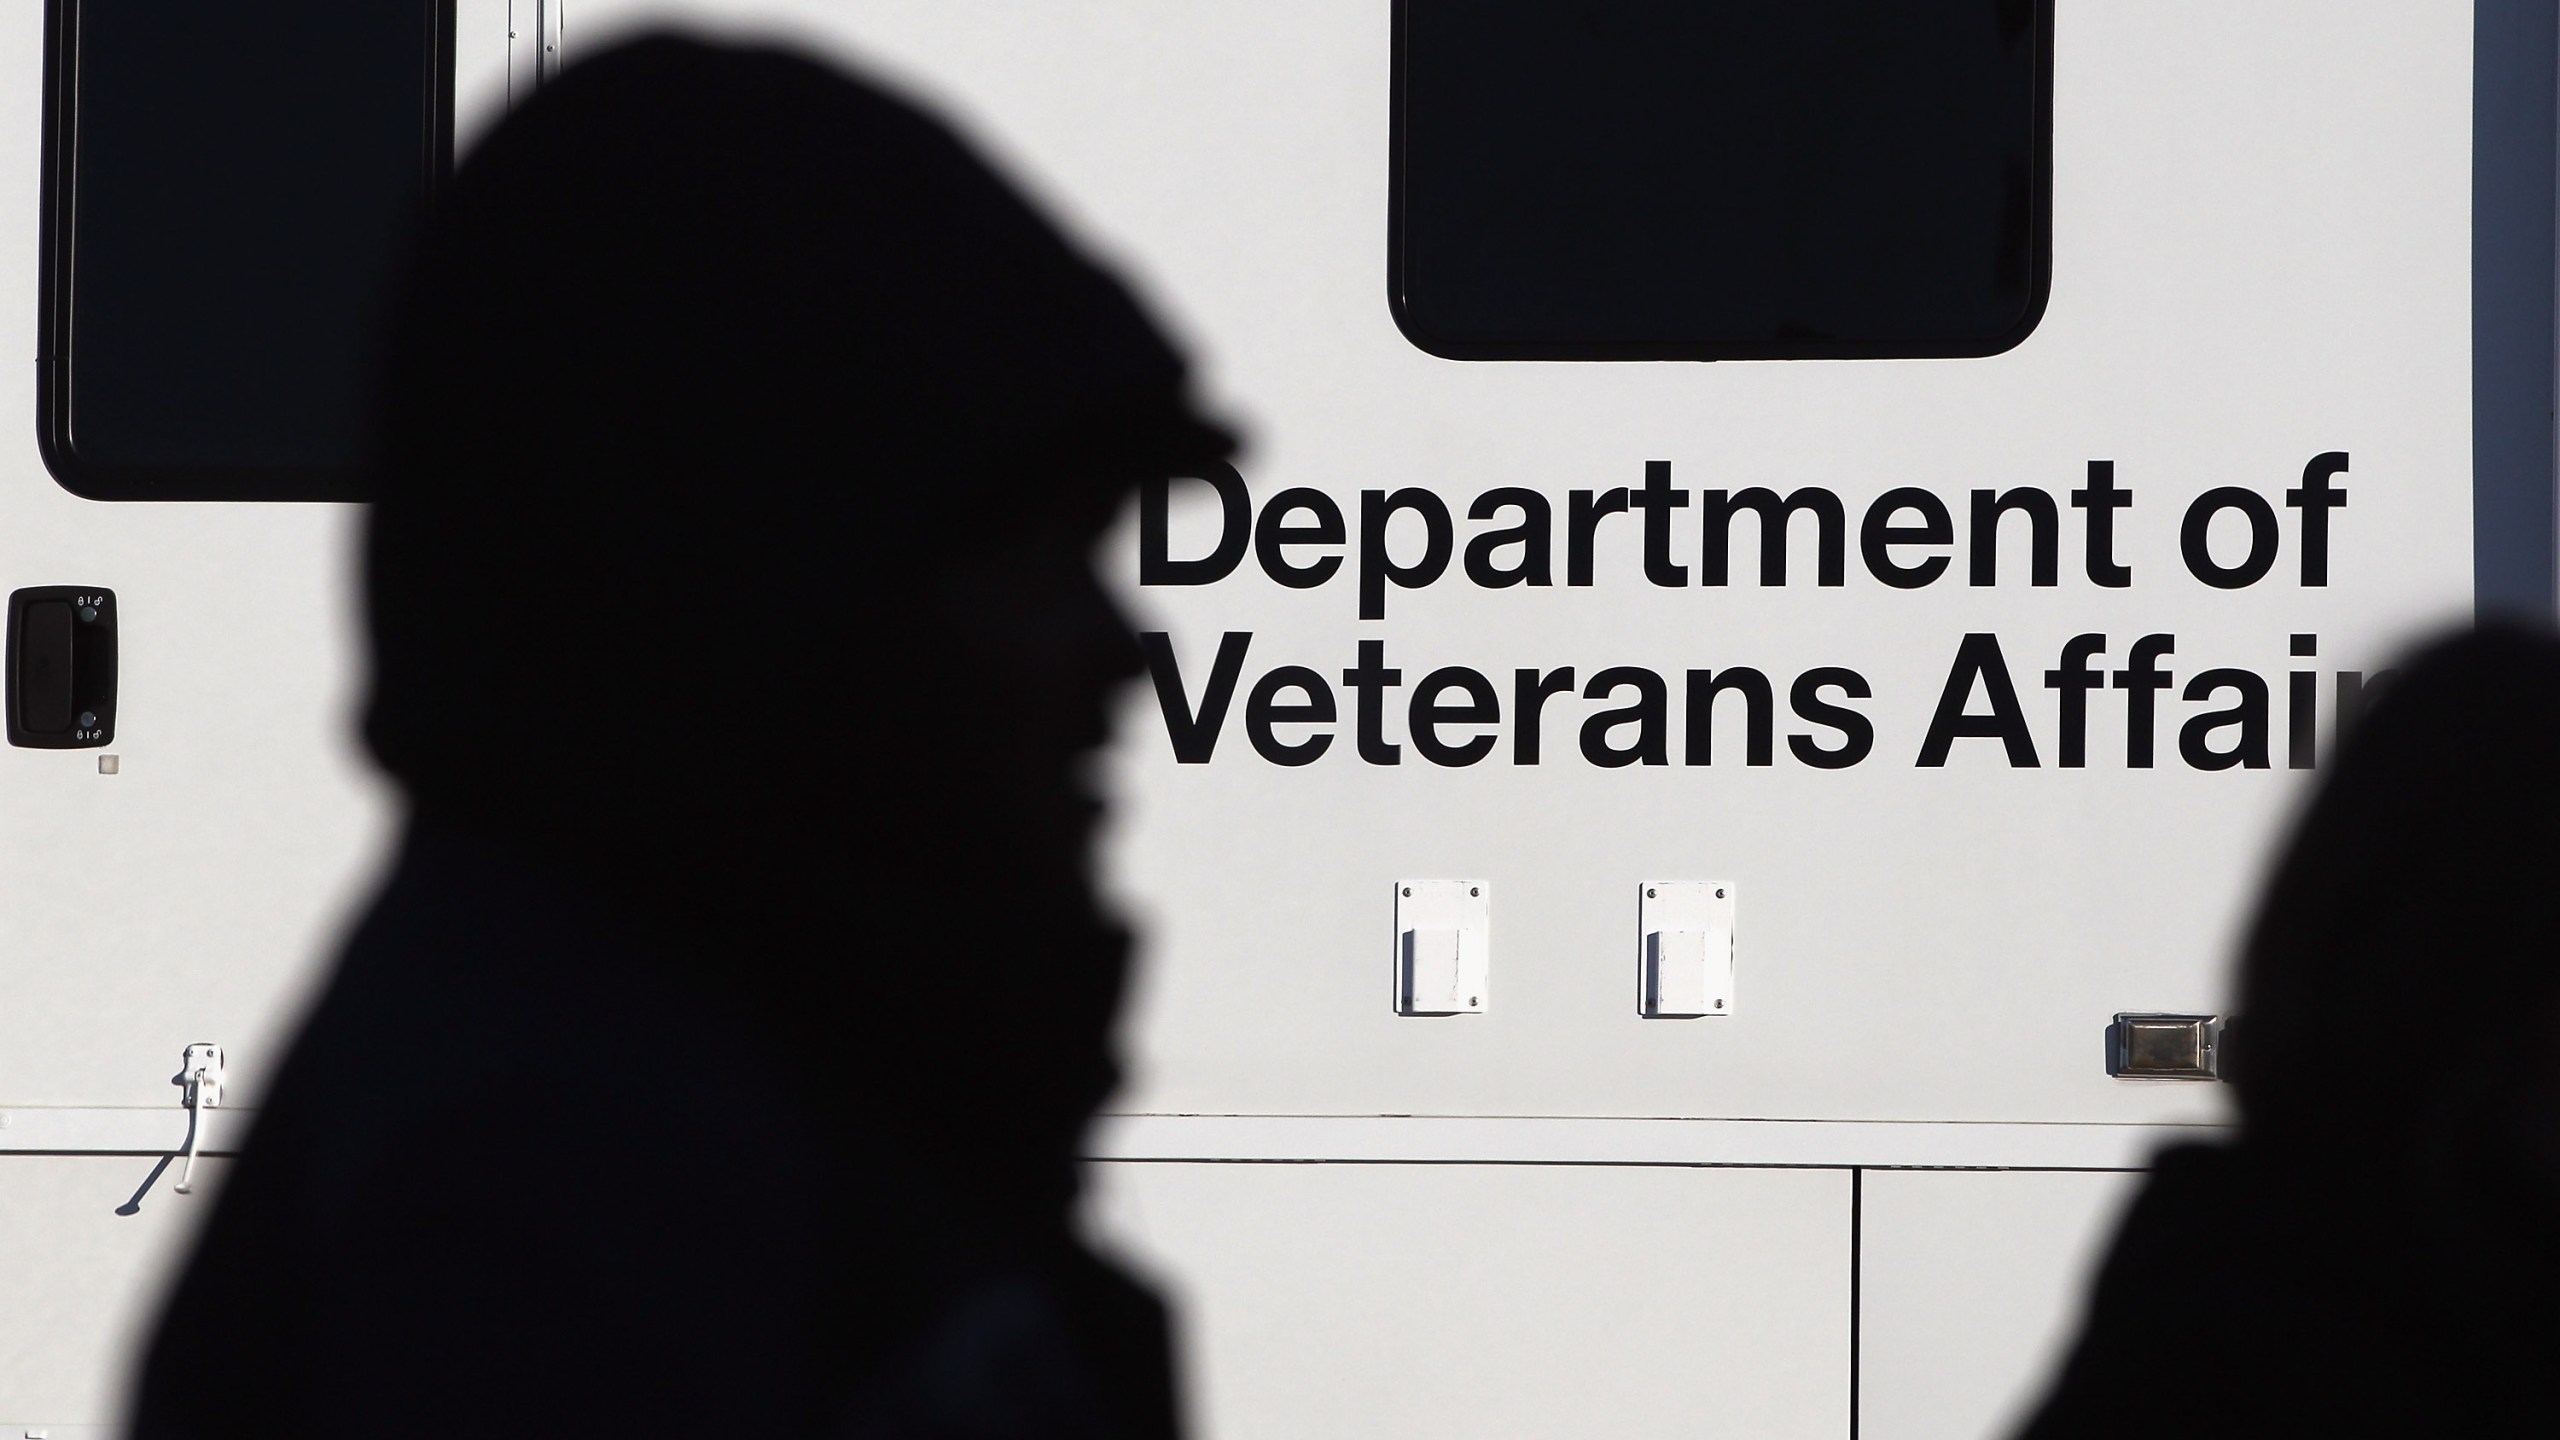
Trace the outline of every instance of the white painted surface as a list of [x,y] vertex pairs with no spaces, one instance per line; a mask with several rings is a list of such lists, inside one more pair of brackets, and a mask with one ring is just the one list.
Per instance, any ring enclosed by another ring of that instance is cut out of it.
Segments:
[[[0,1154],[66,1154],[175,1155],[181,1151],[191,1126],[187,1110],[167,1107],[35,1107],[0,1110]],[[255,1120],[255,1110],[226,1106],[205,1111],[197,1148],[200,1154],[235,1154]]]
[[517,84],[510,65],[520,47],[514,42],[514,19],[529,9],[533,0],[456,0],[455,45],[455,145],[457,158],[467,154],[471,146],[505,114]]
[[1998,1440],[2023,1420],[2042,1394],[2078,1325],[2082,1291],[2143,1177],[2130,1174],[1869,1172],[1863,1179],[1863,1235],[1861,1440]]
[[127,1370],[194,1227],[209,1211],[231,1161],[199,1161],[195,1195],[173,1196],[174,1164],[136,1197],[157,1163],[149,1157],[0,1155],[0,1421],[0,1435],[15,1440],[27,1427],[111,1424],[121,1416]]
[[[1420,356],[1391,331],[1381,294],[1386,8],[1357,0],[1270,7],[983,3],[718,7],[731,23],[779,18],[928,85],[1136,271],[1199,345],[1211,387],[1252,424],[1254,488],[1425,482],[1461,499],[1502,480],[1546,489],[1631,482],[1647,456],[1670,456],[1681,483],[1831,483],[1853,503],[1890,481],[2068,485],[2100,454],[2142,498],[2126,539],[2136,590],[1651,590],[1616,553],[1591,590],[1400,592],[1384,627],[1355,623],[1342,585],[1288,593],[1255,578],[1131,597],[1193,660],[1222,627],[1253,627],[1258,659],[1333,664],[1374,632],[1399,664],[1855,662],[1876,680],[1881,759],[1854,771],[1365,766],[1346,755],[1283,772],[1236,743],[1212,766],[1172,765],[1149,696],[1133,692],[1109,767],[1124,803],[1109,866],[1151,942],[1132,1027],[1133,1109],[1184,1112],[1554,1114],[2141,1122],[2198,1118],[2193,1091],[2114,1085],[2093,1061],[2099,1027],[2120,1008],[2216,1010],[2227,944],[2274,827],[2299,789],[2288,772],[2006,770],[1973,745],[1944,771],[1904,763],[1958,630],[1998,628],[2025,672],[2077,629],[2181,632],[2180,666],[2233,661],[2280,673],[2289,631],[2321,632],[2323,663],[2355,663],[2429,618],[2458,612],[2467,589],[2467,27],[2457,7],[2267,0],[2240,7],[2144,2],[2069,6],[2058,60],[2056,293],[2045,328],[2013,354],[1982,362],[1694,366],[1457,365]],[[347,725],[359,681],[344,507],[94,505],[52,486],[25,431],[0,453],[0,581],[113,584],[125,613],[121,774],[76,753],[0,753],[0,947],[10,992],[0,1091],[7,1104],[158,1104],[175,1046],[220,1033],[250,1104],[319,960],[378,862],[390,810]],[[1752,1009],[1719,1026],[1645,1024],[1625,1005],[1624,894],[1645,874],[1727,874],[1754,893]],[[2321,447],[2355,453],[2329,590],[2209,591],[2182,576],[2171,518],[2207,483],[2281,487]],[[1468,1025],[1407,1024],[1375,1000],[1387,879],[1417,873],[1481,875],[1504,888],[1503,1007]],[[37,99],[0,110],[0,273],[33,275]],[[37,74],[40,17],[21,11],[0,32],[0,65]],[[605,37],[634,7],[596,0],[569,21],[570,48]],[[31,307],[0,312],[27,354]],[[2120,742],[2100,704],[2092,753]]]
[[[0,368],[0,415],[18,417],[0,432],[0,588],[94,582],[117,592],[120,623],[119,773],[101,775],[94,752],[0,748],[0,1105],[145,1106],[168,1104],[181,1047],[217,1035],[231,1055],[230,1103],[254,1105],[330,944],[380,862],[390,816],[387,789],[361,760],[349,714],[360,679],[351,566],[356,511],[346,505],[104,504],[76,499],[49,479],[36,452],[32,362]],[[34,357],[44,6],[27,4],[0,14],[0,235],[0,283],[17,301],[0,305],[0,354]]]
[[[2198,1125],[2108,1125],[1515,1117],[1170,1116],[1113,1114],[1100,1117],[1086,1143],[1090,1159],[1121,1161],[1443,1163],[1951,1169],[2132,1170],[2166,1144],[2222,1139],[2223,1127]],[[189,1126],[185,1111],[165,1108],[41,1107],[0,1111],[0,1153],[169,1155],[180,1150]],[[205,1112],[198,1150],[206,1154],[235,1154],[254,1126],[256,1111],[227,1106]]]
[[2164,1144],[2220,1138],[2225,1132],[2216,1126],[1947,1123],[1512,1117],[1109,1116],[1098,1123],[1086,1153],[1102,1159],[1468,1163],[1776,1167],[1857,1167],[2098,1170],[2139,1168]]
[[[2093,591],[2070,568],[2057,590],[1882,589],[1652,590],[1613,531],[1590,590],[1395,592],[1386,622],[1355,622],[1347,582],[1285,593],[1248,571],[1207,589],[1127,594],[1199,675],[1222,629],[1256,632],[1246,680],[1282,661],[1338,669],[1371,637],[1402,667],[1551,665],[1855,665],[1877,685],[1878,757],[1859,769],[1588,769],[1569,757],[1532,769],[1361,766],[1347,747],[1296,772],[1261,764],[1233,719],[1214,765],[1174,766],[1150,695],[1133,692],[1107,769],[1123,802],[1108,867],[1149,942],[1129,1038],[1136,1084],[1100,1137],[1102,1155],[1387,1163],[1101,1166],[1107,1224],[1193,1297],[1210,1434],[1840,1434],[1846,1176],[1690,1168],[1725,1165],[2136,1164],[2168,1123],[2218,1119],[2218,1087],[2118,1085],[2098,1065],[2100,1027],[2118,1009],[2219,1010],[2230,938],[2299,776],[2164,768],[2008,771],[1969,741],[1944,771],[1909,764],[1957,634],[2000,632],[2049,764],[2052,726],[2033,676],[2071,633],[2176,631],[2179,671],[2229,663],[2280,676],[2290,631],[2321,634],[2321,669],[2369,667],[2403,637],[2468,605],[2468,30],[2465,7],[2378,0],[2065,0],[2057,59],[2055,292],[2045,326],[2014,354],[1980,362],[1685,366],[1456,365],[1419,355],[1394,334],[1383,302],[1387,5],[1380,0],[1210,6],[1181,0],[727,0],[678,6],[575,0],[570,54],[648,13],[799,35],[871,61],[951,111],[1135,280],[1197,349],[1208,390],[1250,426],[1254,493],[1425,484],[1460,502],[1487,487],[1611,488],[1667,457],[1683,487],[1828,484],[1856,510],[1888,485],[2068,487],[2102,457],[2140,497],[2125,534],[2135,590]],[[344,507],[92,505],[51,484],[24,423],[0,447],[0,586],[93,582],[117,589],[124,623],[119,775],[80,754],[0,750],[0,1105],[69,1148],[173,1148],[178,1047],[221,1036],[243,1120],[339,927],[380,861],[391,810],[348,725],[360,678]],[[2112,1178],[1869,1175],[1868,1434],[1983,1433],[2025,1381]],[[0,1172],[0,1414],[69,1424],[106,1417],[118,1343],[162,1282],[183,1212],[164,1195],[113,1219],[149,1159],[6,1155]],[[1728,876],[1751,889],[1750,1011],[1713,1026],[1643,1022],[1626,1002],[1628,887],[1663,874]],[[2212,485],[2278,490],[2324,449],[2353,453],[2329,588],[2212,592],[2184,578],[2174,517]],[[1377,1002],[1390,878],[1475,874],[1503,887],[1502,1007],[1462,1025],[1403,1021]],[[0,278],[35,275],[41,6],[0,19]],[[504,0],[464,0],[460,49],[466,137],[504,100]],[[0,306],[0,349],[31,355],[33,304]],[[32,366],[0,375],[0,414],[33,415]],[[2092,706],[2091,756],[2121,752],[2118,708]],[[1397,1383],[1420,1366],[1462,1377],[1443,1391]]]
[[1439,1440],[1638,1440],[1656,1437],[1836,1438],[1847,1430],[1848,1177],[1843,1173],[1449,1166],[1106,1164],[1091,1167],[1093,1230],[1166,1283],[1188,1345],[1185,1362],[1198,1432],[1228,1440],[1330,1436]]
[[[2198,1118],[2191,1093],[2115,1085],[2096,1062],[2103,1024],[2119,1009],[2222,1009],[2224,964],[2266,851],[2302,788],[2296,771],[2186,769],[2174,726],[2205,703],[2165,703],[2158,769],[2125,769],[2122,691],[2091,706],[2089,769],[2054,769],[2056,718],[2040,676],[2073,633],[2106,632],[2111,669],[2141,633],[2176,633],[2175,671],[2243,665],[2282,684],[2292,632],[2320,635],[2319,669],[2368,668],[2415,630],[2467,612],[2470,583],[2468,253],[2470,38],[2467,9],[2372,0],[2103,0],[2062,5],[2057,32],[2054,297],[2042,328],[2015,352],[1983,361],[1689,365],[1456,364],[1421,355],[1394,331],[1384,300],[1389,5],[1369,0],[1216,7],[1168,0],[705,4],[588,0],[569,18],[571,52],[667,16],[742,34],[779,28],[892,76],[956,116],[1115,259],[1197,345],[1209,392],[1247,424],[1252,493],[1312,485],[1355,510],[1361,489],[1422,484],[1459,503],[1496,484],[1565,492],[1641,483],[1646,460],[1669,459],[1678,487],[1830,485],[1856,514],[1888,486],[2072,488],[2100,458],[2137,497],[2122,526],[2133,589],[2097,589],[2080,572],[2078,512],[2065,505],[2063,583],[2031,590],[2008,554],[2000,587],[1888,591],[1853,562],[1844,588],[1656,589],[1639,574],[1633,529],[1603,532],[1594,587],[1391,591],[1385,621],[1357,621],[1350,578],[1288,591],[1247,566],[1215,586],[1124,591],[1198,683],[1225,630],[1252,631],[1243,685],[1281,662],[1338,672],[1373,638],[1412,684],[1433,667],[1757,665],[1784,683],[1807,665],[1853,665],[1875,685],[1876,757],[1855,769],[1731,768],[1740,722],[1716,766],[1597,770],[1573,754],[1566,725],[1604,703],[1558,700],[1542,765],[1364,765],[1347,737],[1303,769],[1262,762],[1232,716],[1212,764],[1174,764],[1152,694],[1132,692],[1108,769],[1122,808],[1108,860],[1149,944],[1132,1030],[1133,1109],[1193,1113],[1734,1115],[1853,1119],[2142,1122]],[[1725,875],[1752,894],[1748,1010],[1717,1026],[1646,1023],[1626,1003],[1627,888],[1657,875]],[[1409,1023],[1375,1002],[1388,881],[1404,875],[1480,875],[1502,890],[1498,1004],[1467,1025]],[[2295,528],[2268,583],[2221,592],[2188,575],[2177,546],[2186,504],[2218,485],[2274,496],[2325,450],[2352,454],[2326,589],[2294,584]],[[1943,770],[1912,764],[1959,637],[1999,633],[2046,767],[2012,771],[1989,740],[1962,741]],[[1177,553],[1204,554],[1214,505],[1176,509]],[[1111,542],[1115,573],[1134,579],[1134,526]],[[1675,549],[1696,545],[1695,510],[1674,518]]]

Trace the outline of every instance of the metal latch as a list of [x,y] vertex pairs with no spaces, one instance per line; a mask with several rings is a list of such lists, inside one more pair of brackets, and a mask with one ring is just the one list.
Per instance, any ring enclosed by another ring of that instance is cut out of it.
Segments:
[[171,1082],[182,1087],[183,1101],[189,1111],[189,1122],[182,1153],[183,1159],[181,1175],[173,1188],[177,1194],[190,1194],[192,1187],[192,1171],[203,1126],[203,1110],[220,1106],[224,1071],[223,1052],[217,1044],[199,1042],[184,1047],[181,1072]]
[[2107,1070],[2111,1077],[2132,1079],[2214,1080],[2221,1078],[2224,1018],[2216,1015],[2136,1013],[2117,1013],[2107,1031]]

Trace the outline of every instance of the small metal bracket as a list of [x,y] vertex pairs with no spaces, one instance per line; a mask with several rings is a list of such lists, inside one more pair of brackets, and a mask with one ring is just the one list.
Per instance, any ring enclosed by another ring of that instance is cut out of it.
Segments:
[[1471,1015],[1485,1013],[1489,1003],[1489,883],[1479,880],[1404,880],[1396,883],[1393,1003],[1397,1014],[1412,1016]]
[[563,26],[564,0],[508,0],[508,101],[510,110],[528,102],[539,90],[558,78],[565,60]]
[[2221,1078],[2223,1018],[2215,1015],[2118,1012],[2107,1029],[2107,1074],[2121,1079],[2213,1080]]
[[224,1060],[221,1046],[207,1042],[197,1042],[184,1047],[181,1071],[171,1081],[182,1088],[183,1104],[189,1109],[189,1124],[183,1147],[181,1176],[172,1189],[179,1194],[192,1193],[192,1171],[203,1126],[203,1109],[219,1107],[224,1079]]
[[1734,900],[1730,881],[1645,881],[1638,888],[1638,1014],[1646,1018],[1692,1018],[1730,1016],[1734,1008]]

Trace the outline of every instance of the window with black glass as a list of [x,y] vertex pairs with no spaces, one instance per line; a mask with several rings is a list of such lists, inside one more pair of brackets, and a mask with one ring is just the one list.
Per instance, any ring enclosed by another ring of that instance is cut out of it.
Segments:
[[369,359],[389,277],[409,231],[451,162],[451,0],[49,0],[39,373],[39,445],[49,470],[67,489],[97,499],[356,499]]
[[1397,325],[1421,349],[1454,359],[1778,359],[1984,356],[2017,346],[2037,325],[2049,290],[2051,0],[1398,0],[1395,10],[1389,303]]

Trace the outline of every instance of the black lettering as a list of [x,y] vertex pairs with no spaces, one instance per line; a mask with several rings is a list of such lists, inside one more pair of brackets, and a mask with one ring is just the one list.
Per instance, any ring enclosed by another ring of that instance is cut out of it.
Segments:
[[[2187,567],[2196,578],[2218,589],[2239,589],[2254,584],[2268,573],[2277,557],[2278,535],[2274,509],[2257,492],[2240,487],[2224,486],[2204,492],[2188,508],[2181,529],[2181,550]],[[2225,510],[2238,510],[2250,522],[2250,550],[2239,564],[2225,568],[2214,560],[2209,544],[2211,521]]]
[[[1478,735],[1457,744],[1443,743],[1435,728],[1441,724],[1493,724],[1500,720],[1498,697],[1488,678],[1466,667],[1446,667],[1429,672],[1414,689],[1408,711],[1409,737],[1418,754],[1430,762],[1444,766],[1466,766],[1476,764],[1492,751],[1496,742],[1493,735]],[[1440,695],[1450,689],[1464,690],[1468,698],[1464,704],[1442,703]]]
[[[1872,575],[1884,584],[1898,589],[1916,589],[1930,584],[1950,567],[1949,557],[1934,555],[1908,567],[1893,559],[1891,551],[1894,546],[1918,544],[1944,545],[1953,543],[1953,523],[1947,509],[1934,493],[1915,487],[1899,487],[1884,493],[1868,509],[1861,528],[1861,554]],[[1893,517],[1903,510],[1917,511],[1922,518],[1916,526],[1891,524]]]
[[1819,667],[1800,674],[1790,691],[1791,706],[1800,719],[1841,731],[1843,743],[1832,749],[1821,748],[1810,734],[1789,734],[1789,749],[1801,763],[1815,768],[1840,769],[1857,765],[1872,752],[1874,733],[1872,723],[1860,712],[1822,700],[1820,691],[1836,687],[1850,698],[1871,698],[1871,686],[1860,673],[1841,667]]
[[2088,669],[2088,661],[2105,651],[2106,636],[2091,632],[2074,637],[2065,644],[2056,669],[2045,672],[2044,685],[2058,692],[2060,727],[2057,765],[2061,768],[2081,768],[2086,765],[2087,693],[2105,685],[2104,673]]
[[[1955,738],[1994,738],[2002,741],[2011,768],[2034,768],[2039,765],[2025,718],[1996,636],[1988,633],[1970,633],[1963,638],[1926,734],[1917,765],[1925,769],[1945,766]],[[1978,681],[1992,707],[1988,714],[1976,716],[1966,711]]]
[[[2220,770],[2241,766],[2251,769],[2268,769],[2269,693],[2265,679],[2251,670],[2219,668],[2199,672],[2186,686],[2182,698],[2191,701],[2207,699],[2216,689],[2238,690],[2240,699],[2231,706],[2191,717],[2181,728],[2179,742],[2181,756],[2190,767],[2200,770]],[[2230,750],[2215,750],[2210,743],[2213,730],[2235,726],[2240,733]]]
[[2288,730],[2287,765],[2289,769],[2306,770],[2316,767],[2317,673],[2309,671],[2295,671],[2288,674]]
[[[1343,515],[1331,497],[1318,489],[1296,487],[1279,492],[1265,505],[1255,531],[1254,546],[1259,565],[1273,581],[1288,588],[1305,589],[1321,585],[1339,571],[1343,562],[1339,555],[1328,555],[1302,566],[1287,559],[1284,547],[1303,544],[1340,545],[1348,538]],[[1310,524],[1289,524],[1288,516],[1302,510],[1314,517]]]
[[2383,670],[2369,675],[2355,671],[2338,672],[2335,688],[2335,742],[2342,747],[2374,703],[2378,701],[2396,676],[2396,670]]
[[[2287,764],[2289,769],[2313,769],[2317,762],[2317,672],[2295,670],[2288,675],[2288,731]],[[2317,653],[2317,634],[2297,633],[2290,636],[2290,655],[2297,657],[2315,657]]]
[[1535,765],[1540,763],[1542,713],[1545,702],[1554,695],[1574,693],[1577,674],[1572,666],[1545,672],[1524,667],[1515,671],[1514,704],[1514,765]]
[[2158,669],[2158,659],[2174,652],[2174,635],[2153,634],[2140,637],[2131,647],[2127,668],[2112,674],[2112,686],[2127,692],[2127,764],[2129,768],[2149,768],[2153,767],[2155,703],[2156,693],[2172,684],[2171,673]]
[[1845,583],[1845,510],[1835,493],[1820,487],[1802,487],[1782,499],[1771,489],[1752,486],[1736,493],[1714,490],[1701,492],[1702,542],[1701,584],[1720,587],[1728,584],[1732,517],[1745,509],[1757,516],[1761,551],[1760,585],[1777,586],[1786,584],[1788,527],[1799,510],[1814,515],[1817,529],[1817,585],[1837,588]]
[[[1639,694],[1628,704],[1590,715],[1582,726],[1580,737],[1581,752],[1591,764],[1613,769],[1640,762],[1648,766],[1667,765],[1667,688],[1662,676],[1645,668],[1621,666],[1608,668],[1594,675],[1584,689],[1585,698],[1599,700],[1617,689],[1633,687]],[[1634,743],[1622,747],[1609,744],[1609,731],[1629,724],[1637,728]]]
[[1189,705],[1167,632],[1146,632],[1139,636],[1178,764],[1204,764],[1210,762],[1252,638],[1250,631],[1224,633],[1197,711]]
[[2089,581],[2105,588],[2126,588],[2132,583],[2131,570],[2115,560],[2115,510],[2130,508],[2134,502],[2130,491],[2115,486],[2113,461],[2088,461],[2086,485],[2071,492],[2072,507],[2086,510],[2085,570]]
[[1739,691],[1745,704],[1747,766],[1771,766],[1774,754],[1774,702],[1771,684],[1761,670],[1735,666],[1722,671],[1691,669],[1686,673],[1685,765],[1712,765],[1713,709],[1716,696],[1727,690]]
[[1671,558],[1670,511],[1690,505],[1689,494],[1669,488],[1671,465],[1666,461],[1649,461],[1646,465],[1646,479],[1643,489],[1631,497],[1631,504],[1645,512],[1643,523],[1643,565],[1647,580],[1659,587],[1685,587],[1688,582],[1688,569]]
[[[1248,695],[1245,715],[1249,739],[1258,753],[1270,763],[1294,767],[1312,763],[1328,750],[1335,737],[1330,732],[1318,733],[1292,745],[1278,738],[1274,727],[1281,724],[1331,723],[1337,719],[1335,693],[1318,672],[1301,666],[1281,666],[1262,676]],[[1304,703],[1282,704],[1276,699],[1282,691],[1296,689],[1308,697]]]
[[1342,683],[1356,695],[1356,750],[1362,760],[1375,765],[1399,765],[1401,747],[1384,741],[1383,733],[1383,691],[1401,686],[1401,671],[1384,666],[1382,640],[1363,640],[1358,643],[1358,665],[1342,673]]
[[2330,484],[2335,476],[2348,471],[2349,457],[2346,452],[2327,452],[2314,457],[2306,464],[2300,486],[2285,492],[2285,505],[2302,510],[2303,542],[2300,583],[2306,587],[2325,587],[2327,583],[2331,510],[2347,505],[2347,492]]
[[1600,519],[1606,515],[1626,513],[1630,507],[1629,491],[1622,487],[1602,492],[1575,490],[1569,493],[1567,570],[1569,586],[1590,586],[1593,582],[1595,563],[1595,538]]
[[1140,485],[1139,535],[1140,545],[1139,580],[1140,585],[1206,585],[1229,576],[1242,560],[1253,524],[1249,492],[1237,470],[1222,462],[1205,468],[1197,478],[1212,486],[1221,503],[1221,538],[1208,556],[1195,560],[1174,560],[1169,555],[1170,478],[1153,478]]
[[[1418,588],[1434,582],[1445,572],[1454,544],[1452,519],[1439,497],[1429,490],[1407,487],[1391,493],[1369,489],[1362,494],[1359,589],[1359,619],[1383,619],[1385,582],[1392,580],[1400,588]],[[1420,515],[1426,530],[1425,550],[1419,562],[1409,567],[1396,565],[1388,553],[1387,532],[1391,518],[1400,510]]]
[[[1535,586],[1551,586],[1551,508],[1545,496],[1534,490],[1506,487],[1487,491],[1473,500],[1468,513],[1469,520],[1489,520],[1503,507],[1517,508],[1523,517],[1518,525],[1484,532],[1471,538],[1464,553],[1464,569],[1471,582],[1482,588],[1505,588],[1523,583]],[[1521,547],[1519,565],[1505,569],[1494,564],[1494,553],[1503,546],[1516,544]]]
[[1996,585],[1999,521],[2006,512],[2017,511],[2027,515],[2030,525],[2030,585],[2049,588],[2058,584],[2059,519],[2057,506],[2048,492],[2032,487],[2017,487],[2002,493],[1980,488],[1971,492],[1971,520],[1969,584],[1978,588]]

